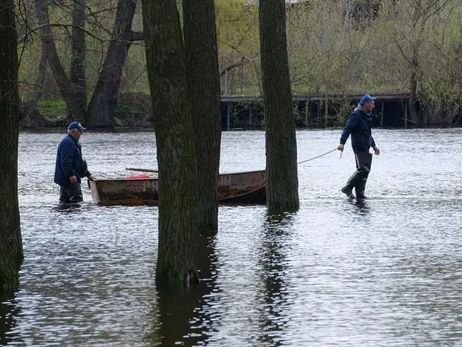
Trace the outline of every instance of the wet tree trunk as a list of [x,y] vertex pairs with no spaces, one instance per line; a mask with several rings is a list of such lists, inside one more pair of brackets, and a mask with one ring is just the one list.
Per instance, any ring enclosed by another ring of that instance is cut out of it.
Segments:
[[47,0],[35,0],[37,15],[40,28],[40,36],[48,58],[48,62],[56,82],[60,90],[62,96],[66,104],[69,119],[75,120],[83,122],[85,119],[86,104],[83,104],[78,90],[66,74],[58,55],[49,21]]
[[190,99],[196,140],[196,153],[200,153],[197,158],[197,163],[199,170],[197,201],[199,224],[200,233],[216,233],[218,229],[218,213],[217,190],[220,156],[221,127],[220,108],[220,84],[217,42],[215,20],[215,11],[214,0],[183,0],[184,24],[184,36],[187,59],[188,95]]
[[262,76],[265,114],[266,130],[267,206],[270,213],[287,212],[299,210],[297,163],[297,150],[295,126],[295,119],[293,114],[292,99],[289,74],[287,48],[285,6],[285,0],[260,0],[259,13],[259,26],[260,32]]
[[75,92],[81,103],[86,108],[87,101],[86,92],[85,60],[86,56],[85,26],[85,12],[87,0],[74,0],[73,16],[72,39],[72,56],[70,72],[70,77],[71,81],[75,87]]
[[116,15],[112,38],[97,84],[92,96],[88,109],[88,125],[92,127],[112,128],[120,88],[121,76],[128,52],[133,39],[132,24],[137,0],[119,0]]
[[0,173],[0,292],[13,289],[19,285],[18,278],[18,271],[23,259],[23,252],[18,201],[18,144],[19,122],[19,100],[17,78],[18,67],[17,46],[17,36],[16,32],[13,0],[5,0],[0,3],[0,54],[1,58],[0,73]]
[[159,166],[159,234],[158,257],[156,272],[156,282],[159,287],[181,288],[197,282],[197,242],[199,234],[198,230],[196,206],[197,178],[196,154],[194,130],[189,100],[187,95],[186,60],[179,15],[175,1],[153,0],[142,0],[143,18],[148,74],[151,92],[157,148],[157,158]]

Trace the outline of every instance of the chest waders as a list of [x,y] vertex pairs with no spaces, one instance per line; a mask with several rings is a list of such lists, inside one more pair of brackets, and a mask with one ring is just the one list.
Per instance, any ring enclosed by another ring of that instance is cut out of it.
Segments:
[[372,154],[365,152],[359,152],[355,154],[356,164],[356,170],[348,180],[345,186],[340,190],[349,197],[353,199],[352,189],[355,188],[356,196],[357,199],[366,199],[365,190],[367,181],[371,168],[372,158]]
[[62,205],[77,203],[81,202],[83,201],[81,188],[81,184],[80,183],[72,184],[71,183],[64,185],[60,185],[60,195],[59,204]]

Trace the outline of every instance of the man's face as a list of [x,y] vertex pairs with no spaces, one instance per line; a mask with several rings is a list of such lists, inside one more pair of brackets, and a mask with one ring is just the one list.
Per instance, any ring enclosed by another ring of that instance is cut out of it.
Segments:
[[82,134],[82,130],[81,132],[79,129],[71,129],[70,131],[72,136],[76,139],[79,140]]
[[363,107],[365,107],[363,108],[369,112],[370,112],[374,109],[375,105],[375,102],[373,101],[369,101],[365,103]]

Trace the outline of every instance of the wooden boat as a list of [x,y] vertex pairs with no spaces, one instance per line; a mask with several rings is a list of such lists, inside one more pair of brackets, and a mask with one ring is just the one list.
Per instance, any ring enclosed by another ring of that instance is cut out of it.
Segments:
[[[103,205],[156,205],[158,202],[158,178],[151,178],[147,175],[137,175],[121,179],[97,179],[89,181],[91,193],[94,202]],[[266,204],[266,193],[265,170],[259,171],[253,171],[236,173],[220,174],[219,179],[217,193],[217,198],[220,203],[240,204]]]

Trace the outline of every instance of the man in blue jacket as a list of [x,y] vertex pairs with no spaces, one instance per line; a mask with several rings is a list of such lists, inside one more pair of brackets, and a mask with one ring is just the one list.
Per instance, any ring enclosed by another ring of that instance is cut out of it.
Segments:
[[77,203],[82,201],[81,180],[82,177],[88,177],[91,181],[93,178],[87,168],[86,162],[83,160],[81,147],[79,140],[82,134],[86,129],[78,122],[73,121],[68,126],[68,133],[61,142],[58,147],[54,178],[54,182],[60,186],[60,205],[72,203]]
[[372,147],[376,155],[380,155],[380,150],[376,145],[372,135],[371,128],[372,120],[371,113],[375,106],[375,98],[367,94],[360,99],[359,104],[349,118],[342,133],[338,150],[343,151],[346,142],[351,133],[351,141],[353,150],[355,155],[356,165],[356,170],[341,190],[348,198],[355,198],[351,190],[355,188],[357,199],[366,199],[365,190],[366,184],[371,167],[372,156],[369,152],[370,148]]

